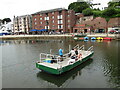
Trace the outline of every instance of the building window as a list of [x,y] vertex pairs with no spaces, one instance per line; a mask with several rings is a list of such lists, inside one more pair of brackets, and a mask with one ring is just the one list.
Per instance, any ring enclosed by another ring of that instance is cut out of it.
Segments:
[[58,15],[58,19],[62,19],[62,15]]
[[63,20],[58,20],[58,24],[62,24],[63,22]]
[[70,16],[68,13],[68,18]]
[[36,21],[36,17],[34,20]]
[[48,20],[49,20],[49,17],[46,17],[43,19]]
[[39,19],[42,20],[42,18]]
[[39,15],[42,16],[42,14]]
[[52,20],[52,23],[54,23],[54,20]]
[[54,14],[54,12],[51,13]]
[[38,22],[35,22],[35,26],[37,23]]
[[68,25],[68,28],[70,28],[70,25]]
[[42,24],[42,22],[39,23]]
[[54,16],[52,16],[52,19],[54,19]]
[[58,25],[58,29],[63,29],[63,25]]
[[45,29],[49,29],[49,26],[45,26]]
[[71,20],[68,20],[68,24],[70,21]]

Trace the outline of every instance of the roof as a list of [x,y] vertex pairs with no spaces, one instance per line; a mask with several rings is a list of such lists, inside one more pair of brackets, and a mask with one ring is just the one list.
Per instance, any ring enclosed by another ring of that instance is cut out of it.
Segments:
[[34,13],[31,15],[39,14],[48,13],[57,11],[68,10],[64,8],[54,8],[56,9],[45,10]]

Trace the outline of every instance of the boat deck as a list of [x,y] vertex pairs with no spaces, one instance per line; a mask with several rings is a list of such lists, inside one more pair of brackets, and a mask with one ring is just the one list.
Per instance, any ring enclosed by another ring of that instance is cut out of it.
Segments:
[[[48,67],[55,69],[67,66],[70,64],[68,63],[70,59],[71,58],[67,58],[62,61],[57,63],[49,63],[45,62],[39,63],[38,64]],[[79,51],[82,55],[82,58],[78,59],[76,62],[83,59],[84,58],[88,56],[93,52],[89,51],[85,51],[81,50]]]

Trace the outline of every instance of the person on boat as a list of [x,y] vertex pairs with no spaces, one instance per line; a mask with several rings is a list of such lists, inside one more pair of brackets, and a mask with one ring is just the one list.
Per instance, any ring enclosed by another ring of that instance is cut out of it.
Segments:
[[59,53],[60,59],[59,57],[60,61],[63,61],[63,51],[61,47],[60,46]]
[[81,58],[82,54],[79,52],[78,51],[75,47],[74,50],[74,52],[71,56],[71,58],[75,58],[76,60]]
[[71,57],[74,53],[74,49],[73,49],[69,52],[68,56]]
[[75,50],[75,55],[78,56],[78,51],[75,47],[74,52]]
[[78,51],[75,47],[71,55],[72,56],[76,58],[78,57]]
[[60,46],[59,52],[59,54],[62,58],[63,56],[63,51],[61,47]]

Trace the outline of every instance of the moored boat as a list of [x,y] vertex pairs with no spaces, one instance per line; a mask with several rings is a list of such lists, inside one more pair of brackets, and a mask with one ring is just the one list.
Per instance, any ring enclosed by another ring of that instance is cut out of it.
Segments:
[[83,40],[85,39],[81,37],[80,39],[79,37],[79,40]]
[[96,40],[96,37],[91,37],[91,40]]
[[74,40],[78,40],[78,37],[74,37]]
[[105,40],[112,40],[112,38],[106,37],[102,38]]
[[103,38],[102,37],[98,37],[95,39],[99,40],[103,40]]
[[84,37],[84,40],[89,40],[89,37]]
[[94,53],[93,48],[93,46],[92,46],[87,50],[84,49],[84,45],[83,44],[80,48],[79,45],[78,45],[73,48],[77,48],[78,51],[81,56],[78,58],[74,58],[73,60],[70,56],[69,58],[69,53],[65,54],[64,53],[62,60],[60,56],[56,55],[41,53],[40,56],[40,61],[36,62],[36,67],[41,70],[49,73],[59,75],[74,68],[82,63],[86,61],[91,57],[92,57]]

